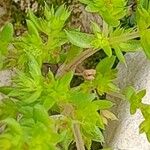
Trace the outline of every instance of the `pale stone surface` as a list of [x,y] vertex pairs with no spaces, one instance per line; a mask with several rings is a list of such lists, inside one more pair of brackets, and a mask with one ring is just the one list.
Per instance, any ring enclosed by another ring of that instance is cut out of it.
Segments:
[[[0,87],[3,86],[9,86],[11,83],[11,78],[13,74],[13,71],[9,70],[2,70],[4,71],[0,71]],[[2,95],[0,95],[0,99],[2,99]]]
[[[141,114],[139,110],[135,115],[131,116],[130,113],[129,108],[129,104],[127,101],[118,99],[114,99],[114,102],[117,103],[116,107],[114,108],[114,112],[117,116],[119,120],[115,122],[110,122],[106,131],[106,136],[107,134],[106,141],[106,145],[112,147],[113,150],[150,150],[150,143],[148,142],[145,134],[139,134],[139,125],[143,119]],[[143,100],[146,103],[150,103],[150,62],[145,56],[143,52],[139,52],[135,53],[131,53],[126,55],[127,65],[127,69],[123,64],[119,64],[118,67],[119,74],[118,75],[117,81],[116,81],[121,89],[122,89],[127,86],[130,85],[134,86],[137,90],[144,89],[144,87],[147,91],[147,93]]]
[[5,71],[0,71],[0,86],[3,86],[6,85],[4,86],[9,85],[11,84],[11,80],[10,79],[13,73],[13,71],[7,70],[3,70]]

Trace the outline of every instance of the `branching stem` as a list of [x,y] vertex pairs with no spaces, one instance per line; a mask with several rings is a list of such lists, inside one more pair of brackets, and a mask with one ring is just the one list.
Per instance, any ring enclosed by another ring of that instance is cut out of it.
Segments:
[[77,150],[85,150],[84,144],[80,130],[80,125],[76,122],[74,122],[72,128],[75,139]]
[[84,60],[92,55],[98,51],[99,49],[94,50],[92,49],[88,49],[84,51],[80,54],[80,55],[76,57],[68,64],[62,64],[59,68],[57,72],[56,77],[62,76],[67,72],[70,70],[75,70],[76,67],[84,61]]
[[[57,72],[56,77],[62,76],[67,72],[71,70],[75,70],[76,67],[80,64],[87,58],[91,56],[98,51],[100,50],[98,49],[88,49],[84,51],[80,54],[80,55],[74,58],[70,63],[66,64],[65,63],[60,66]],[[109,39],[110,44],[117,43],[126,42],[126,41],[134,39],[139,37],[139,32],[135,31],[137,32],[131,32],[133,33],[126,34],[119,36],[114,37]]]

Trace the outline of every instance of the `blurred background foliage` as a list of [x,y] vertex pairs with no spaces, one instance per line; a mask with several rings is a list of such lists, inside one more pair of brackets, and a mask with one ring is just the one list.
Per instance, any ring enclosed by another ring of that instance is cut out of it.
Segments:
[[[5,22],[9,20],[10,21],[14,24],[16,32],[16,35],[18,35],[22,33],[25,29],[26,24],[25,21],[26,16],[27,18],[27,13],[29,9],[30,9],[39,17],[43,15],[43,8],[45,1],[49,6],[54,5],[52,6],[57,7],[60,5],[65,3],[65,4],[72,12],[71,17],[69,20],[69,26],[76,27],[81,27],[81,30],[83,30],[87,32],[90,32],[90,21],[94,21],[96,20],[100,25],[101,23],[101,19],[97,17],[95,17],[96,15],[91,14],[84,11],[84,6],[77,0],[0,0],[1,3],[0,8],[0,26],[2,26]],[[126,7],[128,7],[128,11],[126,16],[121,20],[122,26],[131,27],[135,25],[136,24],[135,19],[135,14],[138,0],[128,0],[127,3]],[[143,4],[144,6],[147,0],[144,0]]]

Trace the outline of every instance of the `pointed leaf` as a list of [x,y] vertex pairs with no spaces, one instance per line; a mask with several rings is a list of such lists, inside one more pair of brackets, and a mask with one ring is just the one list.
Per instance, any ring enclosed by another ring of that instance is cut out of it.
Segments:
[[10,42],[12,40],[13,36],[13,25],[11,23],[7,23],[3,28],[1,32],[0,33],[0,39],[4,42]]
[[126,62],[123,54],[121,51],[120,47],[116,45],[114,47],[116,55],[120,61],[121,62],[123,62],[126,66]]
[[107,55],[109,57],[113,56],[112,55],[112,50],[110,46],[111,45],[104,45],[106,46],[102,46],[102,47],[104,51]]
[[21,126],[20,125],[15,119],[11,118],[8,118],[6,119],[2,122],[6,123],[13,133],[14,132],[18,134],[21,134],[22,132]]
[[108,109],[112,107],[113,105],[114,104],[110,101],[106,100],[98,100],[91,102],[94,104],[98,107],[99,111],[100,110]]
[[70,83],[73,77],[73,72],[71,71],[67,73],[65,75],[59,79],[59,86],[58,84],[59,88],[62,88],[62,90],[65,89],[69,89],[70,87]]
[[65,30],[67,36],[69,41],[74,45],[82,48],[91,48],[92,47],[91,42],[94,38],[94,36],[90,34],[79,32],[74,30],[70,31]]
[[110,57],[106,57],[106,58],[101,60],[100,62],[96,67],[96,69],[97,71],[102,73],[103,74],[104,74],[109,71],[112,67],[115,61],[115,56],[111,56],[113,57],[108,58]]
[[26,20],[29,34],[34,35],[39,38],[39,34],[36,28],[36,27],[32,21],[28,20]]
[[99,33],[101,33],[101,31],[100,27],[97,23],[93,22],[92,22],[91,26],[92,30],[96,35],[97,31]]
[[34,115],[34,119],[37,121],[39,121],[45,124],[45,125],[49,125],[50,121],[49,115],[48,114],[45,108],[41,105],[38,104],[34,106],[33,115]]
[[4,87],[0,87],[0,93],[2,93],[6,95],[7,95],[12,91],[12,87],[8,86],[2,86]]

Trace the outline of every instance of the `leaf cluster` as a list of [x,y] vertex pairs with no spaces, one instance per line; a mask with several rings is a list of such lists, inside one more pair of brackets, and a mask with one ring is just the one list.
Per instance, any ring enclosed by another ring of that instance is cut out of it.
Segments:
[[143,103],[142,100],[145,95],[146,95],[146,90],[144,89],[145,90],[141,90],[137,92],[136,91],[133,87],[129,87],[125,89],[125,95],[127,99],[130,103],[130,112],[131,114],[135,114],[138,109],[140,110],[143,116],[144,120],[140,125],[140,133],[146,133],[147,138],[150,142],[150,127],[149,125],[150,121],[149,117],[150,113],[150,105],[148,104]]
[[[84,33],[79,30],[70,30],[65,27],[66,22],[70,15],[70,13],[63,4],[55,10],[52,5],[51,9],[45,4],[44,16],[40,18],[34,15],[32,11],[29,11],[27,21],[26,19],[27,30],[24,34],[18,37],[13,37],[13,28],[11,24],[6,24],[0,32],[0,57],[2,61],[1,66],[6,59],[10,68],[15,68],[15,73],[10,86],[6,86],[0,87],[0,91],[3,95],[3,98],[0,102],[0,119],[2,131],[0,138],[0,148],[4,150],[12,149],[21,150],[29,149],[40,150],[68,150],[70,144],[75,142],[77,146],[85,147],[90,150],[92,141],[103,143],[105,142],[103,135],[105,128],[109,119],[114,120],[118,119],[109,110],[114,104],[109,100],[100,98],[100,96],[111,93],[120,93],[119,88],[115,85],[114,81],[117,75],[117,70],[113,68],[116,58],[113,54],[115,52],[116,56],[121,62],[125,63],[123,52],[136,51],[142,46],[149,59],[149,44],[148,40],[149,26],[149,12],[140,6],[138,9],[137,27],[129,29],[123,28],[120,23],[120,19],[125,15],[125,0],[115,0],[111,1],[97,0],[81,0],[81,2],[87,5],[87,11],[96,12],[103,18],[103,28],[94,22],[91,23],[92,34]],[[91,78],[84,78],[84,82],[75,87],[71,87],[71,82],[76,72],[76,67],[80,64],[87,58],[101,49],[106,53],[107,57],[99,61],[94,71],[94,74],[88,74]],[[140,102],[145,94],[145,90],[137,93],[131,88],[127,90],[127,98],[131,104],[131,114],[135,113],[137,109],[141,109],[145,120],[141,125],[141,131],[146,133],[149,140],[149,128],[148,124],[149,106]],[[43,76],[42,67],[43,63],[48,63],[55,64],[59,66],[56,74],[52,72],[52,68],[48,68],[47,74]],[[66,51],[64,45],[69,43],[71,45]],[[141,44],[138,42],[140,37]],[[11,44],[11,50],[8,49]],[[84,145],[80,145],[83,141]]]

